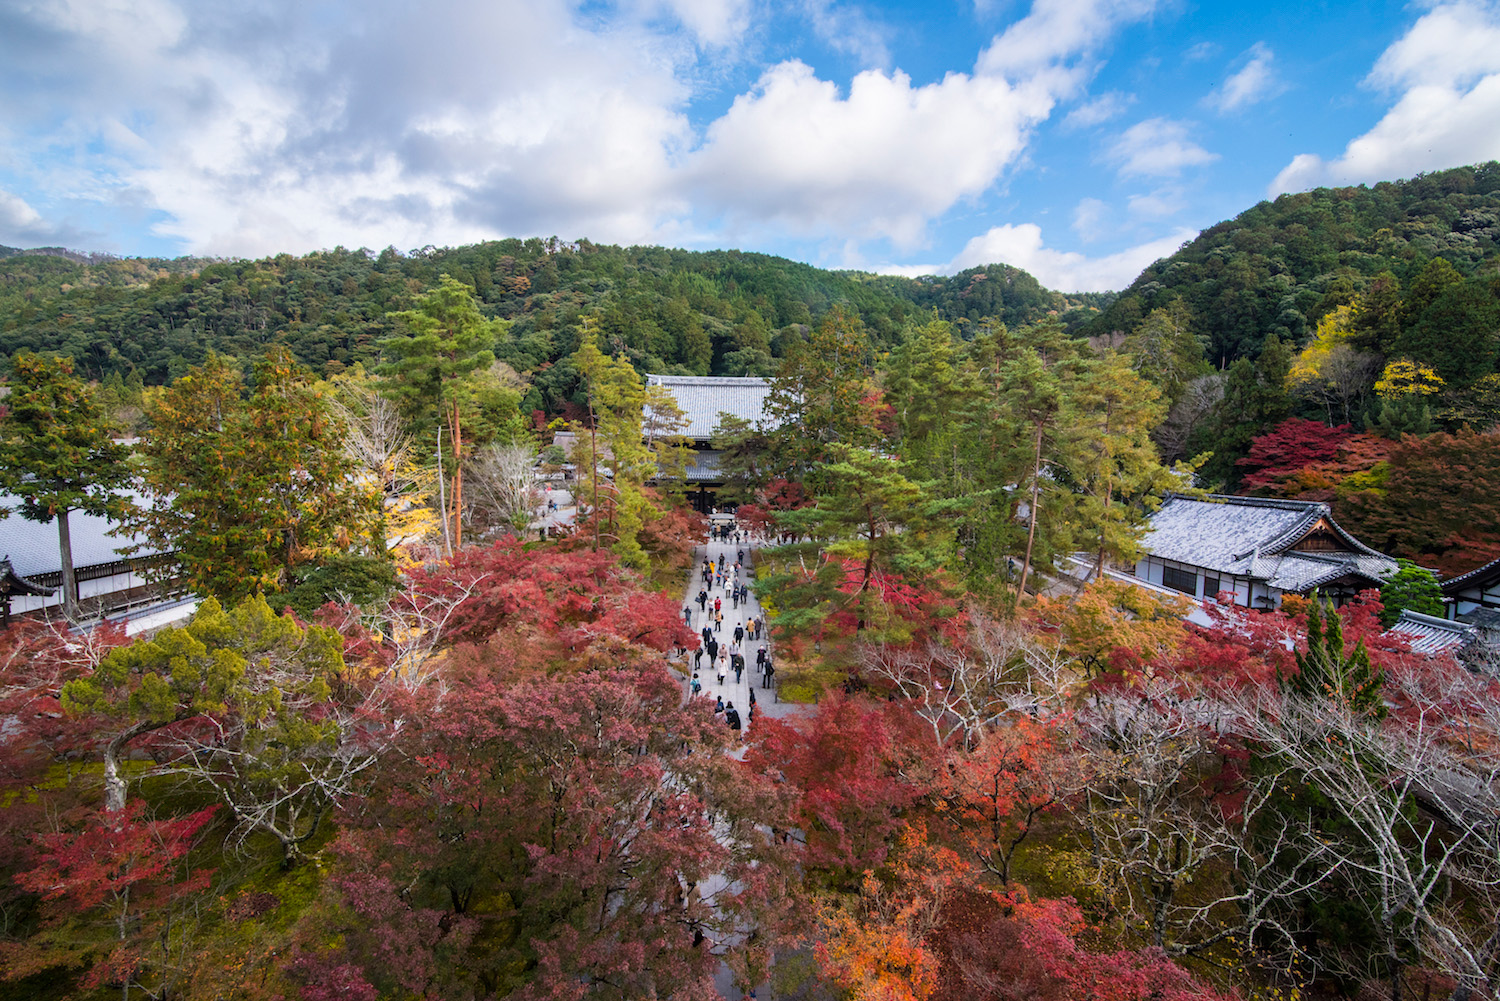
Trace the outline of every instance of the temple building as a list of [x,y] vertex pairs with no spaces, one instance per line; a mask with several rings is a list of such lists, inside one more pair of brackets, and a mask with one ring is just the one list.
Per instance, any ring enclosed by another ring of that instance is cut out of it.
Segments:
[[[110,534],[118,527],[107,518],[73,510],[69,517],[73,561],[81,611],[88,618],[106,617],[159,602],[163,589],[149,580],[145,571],[174,557],[147,544],[140,552],[126,552],[146,540],[126,533]],[[27,520],[14,510],[18,502],[8,495],[0,495],[0,508],[12,508],[10,515],[0,519],[0,593],[4,600],[3,615],[61,611],[62,599],[59,535],[56,520],[44,523]]]
[[719,426],[722,413],[747,421],[753,426],[765,426],[770,422],[764,407],[770,392],[770,381],[756,377],[723,378],[647,374],[646,385],[664,387],[670,392],[685,415],[688,424],[679,433],[689,441],[694,455],[686,470],[687,494],[697,511],[707,513],[718,505],[718,494],[725,484],[719,464],[720,453],[712,448],[712,439]]
[[1232,592],[1236,605],[1258,609],[1278,608],[1284,593],[1307,594],[1316,591],[1340,605],[1364,589],[1376,588],[1399,567],[1395,559],[1364,545],[1334,522],[1328,505],[1317,502],[1215,495],[1198,498],[1171,494],[1151,519],[1151,529],[1141,543],[1145,554],[1136,564],[1135,577],[1201,600],[1212,600],[1222,591]]

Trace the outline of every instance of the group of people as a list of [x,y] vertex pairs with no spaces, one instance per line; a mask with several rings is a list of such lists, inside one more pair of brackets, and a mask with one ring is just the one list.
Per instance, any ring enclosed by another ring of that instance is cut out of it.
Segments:
[[[760,643],[755,652],[755,666],[764,688],[770,688],[775,670],[770,653],[764,641],[765,623],[760,615],[747,615],[732,622],[732,632],[726,638],[724,616],[726,603],[731,613],[739,611],[741,603],[750,603],[749,587],[742,579],[745,562],[745,549],[741,547],[732,554],[728,551],[703,558],[700,565],[701,589],[682,610],[684,622],[691,627],[694,619],[692,604],[697,604],[702,617],[701,643],[694,653],[689,693],[695,697],[704,694],[704,678],[710,670],[721,688],[726,685],[729,672],[733,671],[736,684],[743,684],[748,658],[748,643]],[[736,731],[755,719],[756,697],[752,681],[745,722],[732,702],[726,702],[722,694],[715,695],[715,713],[723,715],[730,728]],[[716,526],[712,537],[736,545],[750,539],[731,526]]]

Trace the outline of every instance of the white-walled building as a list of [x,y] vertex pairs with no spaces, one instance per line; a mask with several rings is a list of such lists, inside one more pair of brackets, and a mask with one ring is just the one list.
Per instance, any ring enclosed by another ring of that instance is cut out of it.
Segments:
[[1326,503],[1217,495],[1200,499],[1171,494],[1151,519],[1151,529],[1142,542],[1146,554],[1134,569],[1138,578],[1199,599],[1212,599],[1222,591],[1233,592],[1236,605],[1258,609],[1277,608],[1286,593],[1307,594],[1315,590],[1339,604],[1365,589],[1376,588],[1399,567],[1396,560],[1361,543],[1335,522]]

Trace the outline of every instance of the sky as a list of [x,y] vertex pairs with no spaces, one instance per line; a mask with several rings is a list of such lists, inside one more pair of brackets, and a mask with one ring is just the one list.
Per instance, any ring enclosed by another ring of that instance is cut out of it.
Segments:
[[407,250],[513,236],[767,252],[827,267],[922,275],[999,262],[1019,266],[1061,292],[1122,289],[1151,261],[1263,199],[1323,185],[1371,183],[1500,157],[1500,3],[1162,0],[612,0],[0,0],[0,243],[148,256],[253,257],[339,247]]

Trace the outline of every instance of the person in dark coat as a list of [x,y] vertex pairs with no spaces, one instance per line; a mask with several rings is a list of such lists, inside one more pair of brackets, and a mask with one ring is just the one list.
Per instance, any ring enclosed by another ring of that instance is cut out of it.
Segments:
[[731,701],[727,706],[725,712],[725,716],[731,730],[738,732],[742,727],[741,719],[738,713],[734,708]]
[[733,634],[735,643],[738,644],[744,639],[745,631],[743,624],[737,624]]
[[763,688],[770,688],[773,676],[775,672],[774,664],[768,659],[765,665]]
[[701,645],[695,649],[693,659],[695,672],[699,669],[704,652],[704,647]]
[[743,657],[739,654],[733,654],[732,661],[737,684],[741,683],[745,665]]
[[716,696],[715,714],[725,711],[725,704],[721,694],[720,696]]
[[717,641],[710,635],[709,639],[705,643],[710,661],[716,660],[719,646]]

